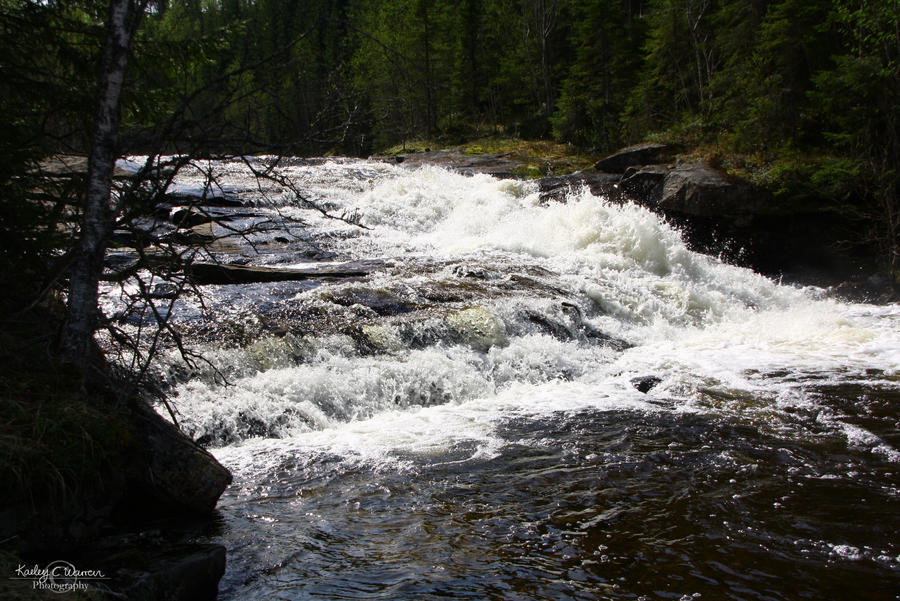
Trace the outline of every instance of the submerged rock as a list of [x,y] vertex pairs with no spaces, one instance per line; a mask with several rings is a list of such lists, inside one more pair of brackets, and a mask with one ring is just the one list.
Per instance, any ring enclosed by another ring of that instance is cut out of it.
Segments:
[[654,376],[642,376],[630,380],[631,384],[640,392],[645,394],[662,382],[661,378]]
[[380,316],[388,316],[412,312],[416,309],[416,305],[398,296],[390,290],[366,288],[351,288],[331,293],[327,297],[330,301],[343,306],[360,305],[370,309]]
[[398,352],[404,350],[404,345],[402,340],[395,329],[381,324],[369,324],[362,326],[360,330],[368,347],[377,352]]
[[501,320],[488,310],[480,307],[471,307],[450,315],[447,321],[461,342],[481,351],[486,351],[493,346],[505,346],[508,342],[505,325]]

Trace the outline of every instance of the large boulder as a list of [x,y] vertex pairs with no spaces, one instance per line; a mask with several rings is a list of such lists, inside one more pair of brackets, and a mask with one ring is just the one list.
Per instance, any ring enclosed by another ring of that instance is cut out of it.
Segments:
[[624,148],[611,155],[600,160],[593,166],[597,171],[609,173],[624,173],[629,167],[660,163],[669,157],[673,151],[670,146],[658,143],[648,142]]
[[755,218],[771,212],[772,199],[770,194],[744,180],[726,175],[702,160],[674,165],[650,165],[639,168],[631,168],[626,171],[621,182],[621,189],[627,198],[670,216],[674,215],[710,219],[737,226],[751,225]]
[[232,480],[231,474],[209,453],[143,403],[139,403],[134,412],[133,421],[138,452],[129,474],[131,496],[138,495],[141,503],[152,505],[154,510],[171,508],[177,511],[186,511],[199,514],[211,512],[215,507],[217,500]]
[[[4,493],[4,505],[0,511],[0,537],[11,542],[10,547],[23,552],[37,553],[62,546],[82,546],[90,544],[100,533],[144,528],[160,518],[209,515],[233,477],[210,453],[197,445],[143,401],[136,398],[125,407],[98,396],[93,403],[76,398],[53,405],[59,415],[55,418],[63,427],[54,440],[46,440],[23,452],[42,458],[38,463],[43,470],[44,464],[66,466],[65,481],[45,483],[43,476],[27,486],[15,488],[13,482]],[[69,436],[68,429],[77,429],[76,434]]]
[[727,175],[704,161],[643,164],[653,158],[664,158],[670,150],[662,145],[648,144],[622,150],[597,165],[607,170],[622,170],[621,174],[589,169],[566,176],[542,179],[539,184],[543,199],[564,201],[569,194],[583,186],[588,186],[595,195],[601,195],[615,201],[631,201],[655,211],[680,228],[692,249],[747,263],[766,272],[777,272],[783,269],[785,252],[790,252],[792,257],[799,257],[806,246],[817,248],[822,245],[813,240],[807,244],[796,235],[798,221],[809,222],[809,216],[784,215],[777,211],[771,194],[742,179]]
[[677,165],[665,173],[658,203],[659,208],[667,212],[675,212],[692,216],[719,219],[737,226],[750,225],[754,218],[765,212],[771,205],[771,198],[769,194],[744,180],[727,176],[704,162],[691,162]]
[[623,176],[620,186],[624,199],[631,200],[661,214],[681,229],[686,240],[693,249],[749,264],[766,272],[781,271],[782,252],[793,239],[788,233],[787,220],[773,215],[773,198],[768,192],[744,180],[727,175],[702,160],[672,164],[657,164],[628,168]]

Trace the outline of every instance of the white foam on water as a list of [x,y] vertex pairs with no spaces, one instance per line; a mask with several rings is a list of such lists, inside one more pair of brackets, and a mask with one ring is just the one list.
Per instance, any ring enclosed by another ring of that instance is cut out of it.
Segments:
[[689,365],[707,372],[718,371],[739,374],[750,372],[772,372],[787,369],[796,374],[807,372],[861,373],[874,369],[882,370],[887,376],[896,375],[900,366],[897,331],[889,327],[895,320],[897,308],[856,305],[847,305],[831,300],[800,299],[796,304],[784,309],[730,311],[725,318],[706,324],[682,328],[670,328],[663,325],[649,335],[639,351],[634,351],[627,359],[646,370],[679,356]]
[[[513,336],[503,343],[489,339],[482,349],[452,344],[364,357],[337,350],[297,364],[257,365],[239,375],[231,388],[200,380],[180,387],[177,403],[196,435],[230,429],[239,438],[253,434],[240,420],[262,423],[265,434],[349,454],[372,453],[390,456],[390,448],[427,451],[471,440],[485,450],[498,443],[490,432],[499,416],[613,407],[623,410],[658,411],[654,398],[669,401],[669,410],[773,413],[795,403],[817,403],[802,393],[803,381],[847,382],[876,370],[883,385],[896,387],[900,366],[900,307],[847,304],[822,297],[821,291],[784,286],[752,272],[688,250],[678,231],[646,209],[630,204],[615,204],[584,191],[570,196],[566,203],[542,203],[535,183],[497,179],[483,174],[469,177],[431,166],[411,170],[361,160],[286,167],[283,172],[340,212],[356,212],[370,231],[303,213],[315,229],[352,232],[341,251],[353,258],[385,257],[399,265],[412,255],[444,259],[458,257],[515,272],[517,265],[541,267],[546,283],[569,292],[580,306],[593,308],[585,320],[596,329],[636,345],[621,353],[575,341],[564,342],[545,336]],[[854,445],[861,445],[895,461],[898,451],[834,418],[830,423]],[[650,375],[662,381],[648,396],[634,390],[629,379]],[[499,319],[513,310],[498,299],[492,313]],[[240,167],[222,166],[244,187]]]
[[856,425],[843,423],[842,428],[851,446],[868,450],[893,462],[900,462],[900,452],[892,447],[879,437],[866,429]]
[[785,307],[805,297],[805,293],[779,285],[749,270],[727,265],[713,258],[689,251],[678,232],[647,209],[628,203],[612,203],[585,190],[569,197],[566,203],[541,203],[536,184],[529,182],[513,182],[482,175],[467,177],[429,166],[410,173],[397,173],[373,183],[372,189],[349,202],[344,208],[358,211],[365,223],[374,227],[370,237],[377,237],[385,256],[412,251],[448,256],[476,253],[498,253],[540,263],[589,296],[612,317],[646,324],[661,320],[676,325],[697,324],[727,314],[731,309]]
[[[275,441],[264,438],[254,438],[214,450],[214,455],[244,477],[248,472],[263,473],[285,453],[305,455],[316,454],[336,455],[346,462],[363,464],[370,468],[403,469],[411,458],[439,458],[440,462],[491,458],[497,455],[505,442],[497,433],[497,425],[511,417],[537,420],[561,413],[586,410],[657,412],[669,410],[649,402],[647,397],[632,389],[616,387],[615,394],[598,394],[596,386],[588,383],[553,380],[539,384],[513,383],[494,394],[457,403],[450,403],[402,411],[389,409],[367,419],[333,424],[320,430],[296,433],[285,440]],[[279,450],[274,457],[270,452],[275,449]]]
[[[559,340],[543,335],[529,335],[514,339],[504,346],[494,346],[486,352],[464,345],[440,345],[386,355],[360,356],[323,349],[303,364],[265,369],[261,364],[256,371],[240,371],[236,368],[225,374],[233,376],[229,386],[220,385],[211,370],[203,379],[195,378],[179,386],[174,402],[182,416],[180,425],[196,438],[208,437],[214,440],[231,440],[255,436],[291,437],[311,431],[344,427],[348,423],[370,419],[380,413],[438,405],[460,405],[472,400],[490,398],[508,387],[534,385],[566,378],[581,377],[592,367],[610,363],[612,352],[606,348]],[[237,366],[252,363],[249,350],[220,352],[219,363]]]

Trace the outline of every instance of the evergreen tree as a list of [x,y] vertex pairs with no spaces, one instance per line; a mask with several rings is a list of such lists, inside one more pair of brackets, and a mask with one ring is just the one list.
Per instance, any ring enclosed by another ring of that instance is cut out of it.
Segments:
[[743,148],[774,149],[805,144],[818,134],[818,124],[808,120],[808,103],[806,93],[811,89],[813,73],[830,66],[832,56],[839,48],[839,39],[832,26],[831,12],[834,3],[830,0],[782,0],[771,3],[760,25],[747,79],[738,87],[748,99],[743,118],[734,123],[738,144]]
[[719,60],[715,50],[712,14],[714,10],[713,0],[657,0],[651,4],[646,42],[644,48],[644,64],[639,81],[631,93],[625,116],[626,127],[630,138],[639,138],[649,131],[707,116],[712,107],[712,80],[718,68]]
[[712,17],[715,34],[715,51],[719,58],[719,68],[711,80],[712,112],[710,118],[717,133],[731,129],[733,124],[745,118],[748,100],[748,91],[754,84],[752,78],[755,74],[754,55],[758,39],[760,26],[766,14],[769,0],[720,0],[718,8]]
[[822,130],[826,158],[811,177],[820,189],[839,200],[861,203],[870,224],[871,240],[878,246],[886,266],[896,279],[900,272],[900,0],[862,1],[841,0],[835,3],[834,21],[844,40],[843,51],[835,56],[831,67],[819,71],[812,76],[813,89],[808,92],[812,115]]
[[622,142],[621,115],[626,105],[628,94],[636,79],[639,65],[639,50],[643,40],[643,24],[633,9],[632,3],[619,0],[581,0],[573,4],[573,28],[570,43],[576,50],[574,59],[562,84],[557,110],[552,120],[554,138],[610,152]]

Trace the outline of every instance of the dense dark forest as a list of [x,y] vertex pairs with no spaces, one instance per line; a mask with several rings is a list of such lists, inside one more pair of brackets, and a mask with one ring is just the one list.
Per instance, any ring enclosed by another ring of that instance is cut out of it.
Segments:
[[[331,152],[363,156],[416,138],[451,144],[482,135],[552,138],[601,153],[648,138],[664,139],[710,155],[727,169],[766,185],[792,202],[824,203],[830,209],[877,225],[864,235],[880,240],[890,264],[896,265],[900,95],[900,2],[894,0],[290,0],[161,0],[144,4],[122,100],[122,152],[270,151],[300,154]],[[24,160],[56,151],[87,152],[94,110],[95,84],[107,5],[97,0],[71,2],[4,0],[2,6],[3,184]]]
[[[365,155],[417,139],[446,145],[488,135],[557,140],[600,154],[646,139],[663,140],[704,156],[723,169],[767,187],[786,203],[810,204],[858,224],[859,242],[874,243],[888,268],[896,271],[898,260],[900,132],[900,0],[147,0],[130,2],[137,14],[121,101],[120,153],[256,152]],[[21,177],[30,163],[57,152],[90,154],[99,74],[109,6],[103,0],[2,0],[0,15],[0,117],[3,131],[0,166],[4,203],[32,185]],[[1,228],[8,242],[28,252],[46,249],[46,241],[20,235],[22,221],[56,220],[48,204],[19,204]]]
[[[146,398],[167,399],[148,373],[155,353],[175,347],[191,369],[199,363],[168,320],[179,297],[202,298],[195,259],[217,240],[212,227],[224,212],[200,213],[209,236],[187,227],[207,203],[215,178],[208,166],[198,195],[176,199],[175,176],[218,156],[245,162],[257,187],[273,183],[293,193],[296,205],[362,227],[354,212],[337,215],[306,199],[300,185],[276,177],[278,161],[287,156],[398,154],[412,148],[445,148],[469,142],[479,154],[490,142],[531,141],[584,154],[586,166],[624,146],[650,141],[666,144],[666,170],[699,163],[729,185],[737,182],[766,198],[750,234],[779,229],[766,250],[775,255],[836,250],[851,259],[830,271],[826,285],[877,281],[887,303],[897,298],[900,280],[900,0],[0,0],[0,483],[0,543],[0,573],[24,564],[7,549],[41,549],[49,540],[90,539],[119,516],[153,518],[152,506],[208,514],[232,478],[214,459],[146,406]],[[632,345],[587,326],[577,305],[552,297],[563,324],[530,312],[523,331],[546,326],[546,333],[617,352]],[[493,272],[460,264],[461,289],[493,298]],[[873,370],[873,400],[894,403],[895,369]],[[421,311],[471,298],[438,282]],[[100,283],[116,285],[123,310],[114,315],[100,311]],[[834,399],[868,398],[870,389],[849,380]],[[642,394],[661,381],[652,371],[629,382]],[[523,291],[560,289],[524,277],[510,290]],[[671,302],[654,291],[634,314],[644,321],[644,306]],[[849,487],[821,498],[859,497],[858,489]],[[859,404],[863,424],[882,410]],[[729,194],[720,213],[742,214]],[[739,430],[725,421],[693,430]],[[728,389],[722,404],[746,403]],[[358,323],[345,329],[360,341]],[[122,167],[120,156],[142,156]],[[893,448],[872,433],[880,450]],[[762,273],[790,278],[781,268]]]

